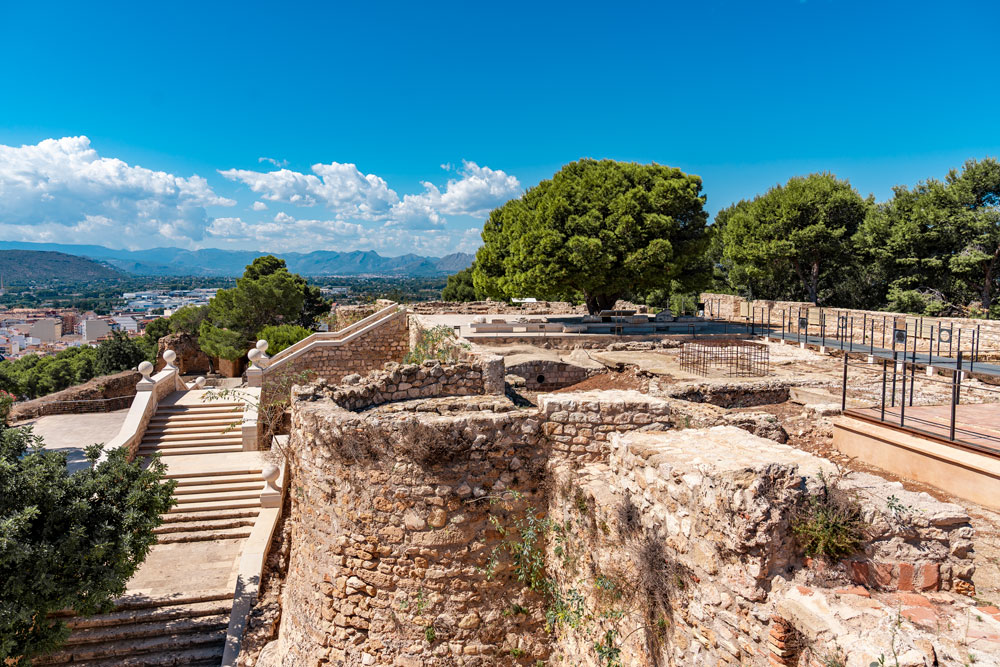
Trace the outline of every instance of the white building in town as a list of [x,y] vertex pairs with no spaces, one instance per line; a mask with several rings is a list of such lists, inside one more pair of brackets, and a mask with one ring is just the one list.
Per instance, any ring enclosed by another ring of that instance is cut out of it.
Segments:
[[87,319],[81,323],[81,334],[84,341],[93,341],[108,336],[110,333],[111,329],[107,321],[96,319]]

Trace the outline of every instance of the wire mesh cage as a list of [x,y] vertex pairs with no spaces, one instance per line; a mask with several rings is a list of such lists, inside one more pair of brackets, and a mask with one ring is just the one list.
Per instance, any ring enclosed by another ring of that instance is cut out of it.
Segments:
[[708,376],[715,372],[720,372],[732,376],[764,376],[769,374],[769,349],[767,345],[740,339],[717,339],[683,343],[679,359],[681,369],[703,376]]

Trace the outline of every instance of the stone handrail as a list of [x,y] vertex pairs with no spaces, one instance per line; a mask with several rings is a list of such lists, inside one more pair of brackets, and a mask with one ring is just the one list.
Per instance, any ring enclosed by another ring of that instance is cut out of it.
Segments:
[[371,315],[336,332],[318,332],[281,351],[268,359],[265,367],[258,365],[258,360],[262,359],[262,351],[258,347],[256,355],[254,349],[250,350],[251,365],[247,372],[247,384],[252,387],[262,386],[264,376],[317,348],[322,347],[343,345],[380,326],[392,318],[405,314],[405,310],[398,304],[395,303]]
[[[240,558],[235,591],[231,611],[222,663],[222,667],[235,667],[241,650],[251,608],[258,600],[263,572],[271,542],[275,534],[281,514],[284,494],[288,483],[288,468],[286,459],[279,457],[278,463],[266,465],[263,473],[264,485],[261,494],[261,509],[250,535],[244,544]],[[288,435],[273,437],[279,451],[287,448]]]
[[198,378],[194,383],[188,384],[181,379],[178,369],[173,364],[176,354],[168,350],[163,357],[168,358],[166,366],[158,373],[151,375],[152,364],[144,361],[139,366],[139,371],[143,377],[137,384],[137,390],[125,420],[116,436],[106,443],[99,461],[105,460],[109,451],[120,447],[127,447],[130,461],[134,459],[145,431],[161,400],[174,391],[199,388],[204,385],[204,378]]
[[272,356],[268,365],[269,368],[289,357],[298,355],[297,353],[318,341],[330,342],[342,340],[353,336],[359,329],[365,329],[370,325],[385,318],[386,316],[396,312],[400,305],[394,303],[360,320],[334,332],[317,332]]

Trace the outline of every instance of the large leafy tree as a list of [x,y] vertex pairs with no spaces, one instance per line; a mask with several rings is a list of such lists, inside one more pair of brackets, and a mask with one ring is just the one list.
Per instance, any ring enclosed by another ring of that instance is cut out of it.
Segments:
[[583,300],[591,313],[612,307],[617,299],[626,294],[670,287],[674,280],[693,290],[707,279],[702,260],[707,241],[705,230],[706,219],[700,178],[667,166],[586,159],[565,165],[557,174],[491,212],[482,234],[484,244],[478,253],[472,281],[477,292],[499,298],[526,296],[555,299]]
[[786,296],[765,294],[788,284],[788,274],[794,275],[801,287],[801,293],[816,304],[822,288],[833,288],[836,274],[844,270],[850,261],[851,238],[862,222],[871,203],[860,196],[849,184],[828,173],[791,178],[785,185],[776,186],[749,202],[741,202],[728,212],[723,233],[723,257],[730,267],[731,280],[752,286],[757,285],[754,296]]
[[206,318],[199,327],[199,345],[208,355],[229,359],[240,358],[256,338],[257,333],[268,326],[290,324],[300,326],[312,326],[317,316],[329,308],[316,287],[308,285],[302,277],[288,272],[284,261],[272,256],[263,256],[256,259],[246,269],[234,288],[219,291],[210,302]]
[[442,290],[441,297],[443,301],[460,302],[477,301],[477,293],[473,281],[474,265],[448,277],[446,285]]
[[[128,460],[124,448],[113,449],[102,463],[68,474],[65,453],[42,450],[42,441],[28,429],[0,427],[0,663],[28,666],[33,656],[52,650],[69,634],[64,622],[51,613],[68,608],[83,616],[109,610],[156,541],[153,531],[161,522],[160,515],[169,509],[175,481],[163,482],[165,468],[157,458],[148,467]],[[95,463],[100,453],[100,446],[88,448],[88,457]]]
[[897,185],[890,200],[872,208],[855,237],[855,246],[871,272],[877,272],[882,282],[882,296],[888,295],[890,306],[905,310],[923,310],[933,315],[940,308],[978,301],[987,311],[994,301],[1000,278],[1000,163],[993,159],[967,161],[961,173],[952,169],[944,181],[930,179],[910,188]]
[[130,338],[125,331],[113,331],[110,337],[99,344],[97,348],[96,361],[96,370],[99,375],[110,374],[134,368],[147,358],[147,352],[139,342]]

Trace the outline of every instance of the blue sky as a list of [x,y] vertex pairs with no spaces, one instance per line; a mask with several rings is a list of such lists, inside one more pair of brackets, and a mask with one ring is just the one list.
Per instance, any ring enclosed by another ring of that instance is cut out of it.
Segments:
[[797,175],[825,169],[850,180],[861,193],[886,199],[894,185],[942,176],[968,158],[1000,155],[1000,95],[995,80],[999,10],[996,2],[922,2],[811,0],[706,0],[702,2],[618,3],[80,3],[2,2],[0,14],[0,238],[141,247],[235,247],[287,251],[373,249],[388,255],[416,252],[436,255],[475,248],[486,211],[582,156],[668,164],[702,176],[710,212]]

